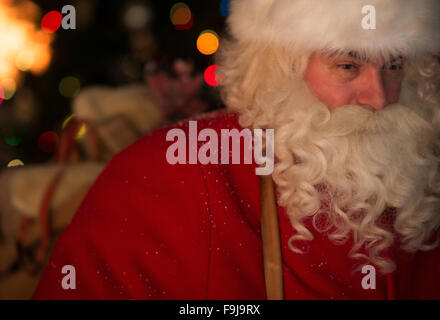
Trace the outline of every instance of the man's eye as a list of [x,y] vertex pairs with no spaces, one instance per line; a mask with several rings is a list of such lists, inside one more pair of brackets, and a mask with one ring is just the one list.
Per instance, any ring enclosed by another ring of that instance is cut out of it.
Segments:
[[386,70],[390,70],[395,71],[402,70],[402,65],[400,64],[390,64],[392,65],[385,66],[384,69]]
[[345,70],[349,70],[350,71],[355,70],[359,67],[353,64],[340,64],[339,63],[338,68]]

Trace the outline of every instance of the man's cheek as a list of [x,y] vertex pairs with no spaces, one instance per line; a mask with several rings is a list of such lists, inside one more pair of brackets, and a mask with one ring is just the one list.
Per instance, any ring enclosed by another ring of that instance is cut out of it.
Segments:
[[389,84],[386,88],[387,101],[389,104],[393,104],[398,102],[399,100],[401,88],[401,84],[400,82],[397,84]]
[[327,93],[324,99],[321,99],[322,102],[327,105],[327,107],[331,110],[347,105],[352,104],[356,104],[356,94],[354,90],[349,86],[335,86],[333,87],[328,87]]

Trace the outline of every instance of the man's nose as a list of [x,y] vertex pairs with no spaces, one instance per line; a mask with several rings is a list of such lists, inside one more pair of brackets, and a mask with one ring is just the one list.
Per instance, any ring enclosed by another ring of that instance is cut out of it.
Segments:
[[383,109],[388,103],[385,90],[383,78],[382,69],[375,66],[368,66],[359,80],[358,86],[359,84],[357,99],[357,103],[370,109],[379,110]]

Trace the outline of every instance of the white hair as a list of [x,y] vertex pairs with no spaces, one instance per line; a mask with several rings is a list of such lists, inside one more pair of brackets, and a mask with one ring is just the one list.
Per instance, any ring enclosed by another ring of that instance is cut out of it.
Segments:
[[[379,267],[383,274],[395,270],[395,264],[385,253],[397,240],[407,252],[432,249],[439,244],[440,208],[439,140],[440,66],[433,56],[425,56],[415,60],[406,60],[404,69],[405,73],[400,101],[377,112],[367,110],[358,106],[344,106],[331,111],[312,94],[302,78],[310,54],[306,52],[289,53],[285,49],[238,42],[226,42],[218,56],[222,79],[221,87],[222,97],[229,108],[239,113],[239,122],[244,127],[275,128],[275,151],[276,161],[273,178],[277,185],[279,205],[285,206],[290,221],[296,232],[289,240],[289,248],[296,253],[303,253],[294,243],[298,240],[313,240],[313,235],[306,225],[308,220],[318,232],[327,232],[329,239],[336,243],[343,243],[352,237],[353,245],[350,256],[356,258],[363,258]],[[386,224],[384,212],[394,213],[391,226]]]

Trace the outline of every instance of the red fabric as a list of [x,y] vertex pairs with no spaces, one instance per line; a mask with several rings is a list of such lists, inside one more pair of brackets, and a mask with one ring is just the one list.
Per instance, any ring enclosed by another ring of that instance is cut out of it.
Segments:
[[[265,299],[262,247],[260,228],[260,183],[252,165],[169,165],[166,160],[166,149],[172,142],[166,142],[167,127],[143,138],[113,158],[86,196],[73,220],[60,237],[34,295],[36,299]],[[360,284],[365,274],[352,272],[360,262],[347,257],[350,243],[340,246],[332,244],[325,235],[314,232],[315,238],[312,242],[303,244],[307,254],[294,254],[286,244],[293,231],[284,209],[279,207],[285,293],[285,299],[387,299],[387,277],[377,274],[377,289],[365,291]],[[388,253],[397,263],[397,271],[392,275],[396,297],[400,299],[440,299],[440,249],[410,255],[395,248]],[[234,114],[221,113],[213,118],[198,119],[198,130],[205,128],[219,129],[240,128]],[[76,290],[64,290],[60,283],[65,275],[61,273],[63,265],[73,265],[76,270]],[[177,125],[188,133],[188,121]]]

